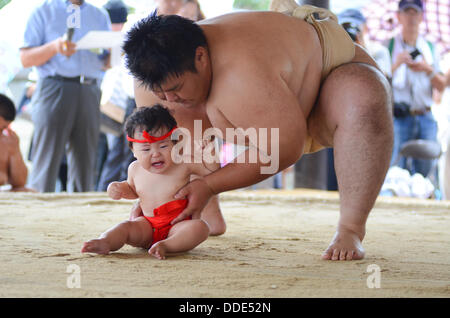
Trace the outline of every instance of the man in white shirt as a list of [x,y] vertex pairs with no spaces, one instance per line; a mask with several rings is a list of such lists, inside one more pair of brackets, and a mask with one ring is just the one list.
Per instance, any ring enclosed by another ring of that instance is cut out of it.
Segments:
[[[387,43],[392,57],[392,80],[394,103],[394,148],[390,165],[397,164],[402,168],[406,168],[406,159],[402,158],[398,161],[400,146],[409,140],[420,139],[437,141],[437,123],[431,112],[433,89],[443,92],[445,85],[445,79],[439,66],[440,56],[437,47],[419,34],[419,27],[423,19],[423,5],[421,0],[400,0],[397,16],[402,31]],[[429,174],[432,162],[428,160],[415,159],[410,173],[420,173],[425,177]]]

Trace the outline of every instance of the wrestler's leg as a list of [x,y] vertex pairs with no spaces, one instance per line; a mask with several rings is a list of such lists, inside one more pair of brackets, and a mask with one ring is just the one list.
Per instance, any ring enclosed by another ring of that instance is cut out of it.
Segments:
[[[214,195],[202,211],[201,215],[201,219],[205,221],[209,225],[210,229],[210,236],[218,236],[224,234],[226,230],[226,225],[225,220],[220,209],[219,200],[219,195]],[[199,177],[197,176],[192,176],[191,181]]]
[[323,255],[323,259],[342,260],[360,259],[364,257],[364,250],[361,243],[365,235],[365,227],[366,221],[378,195],[388,169],[393,145],[393,132],[390,90],[389,84],[382,74],[374,68],[365,64],[355,63],[349,63],[339,67],[330,74],[322,86],[318,102],[308,121],[308,127],[310,134],[322,144],[334,148],[335,165],[340,197],[340,218],[336,233],[330,245]]
[[205,222],[199,219],[189,220],[182,221],[174,225],[170,230],[167,238],[152,245],[152,246],[149,250],[149,254],[154,256],[159,259],[165,259],[166,253],[173,253],[189,251],[207,239],[209,234],[209,227]]
[[148,248],[151,243],[153,230],[149,222],[143,217],[139,217],[131,221],[125,221],[104,232],[98,239],[94,239],[84,243],[81,252],[84,253],[108,254],[109,252],[118,250],[125,244],[137,247]]
[[218,236],[224,234],[226,230],[226,224],[224,218],[220,209],[219,200],[219,196],[215,194],[210,200],[206,206],[203,210],[201,215],[201,219],[205,221],[209,225],[210,229],[210,236]]

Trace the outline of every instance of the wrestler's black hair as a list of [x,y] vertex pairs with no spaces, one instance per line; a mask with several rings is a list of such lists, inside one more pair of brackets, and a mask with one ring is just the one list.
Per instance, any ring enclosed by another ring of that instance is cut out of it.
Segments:
[[[142,107],[136,108],[133,112],[127,119],[124,126],[125,133],[133,139],[136,129],[141,129],[142,131],[146,131],[150,134],[158,131],[163,128],[167,129],[169,131],[176,127],[177,123],[175,119],[171,114],[169,110],[163,106],[159,104],[155,104],[154,106],[148,107]],[[129,147],[132,148],[132,142],[129,142]]]
[[158,16],[155,12],[136,23],[127,34],[123,47],[125,54],[126,65],[134,77],[141,82],[149,89],[160,88],[161,84],[170,76],[178,76],[187,71],[197,72],[195,65],[195,52],[198,47],[208,47],[206,38],[201,28],[194,22],[188,19],[175,15],[162,15]]
[[7,121],[13,121],[15,118],[16,114],[16,110],[14,104],[12,100],[6,96],[2,94],[0,94],[0,117],[2,117]]

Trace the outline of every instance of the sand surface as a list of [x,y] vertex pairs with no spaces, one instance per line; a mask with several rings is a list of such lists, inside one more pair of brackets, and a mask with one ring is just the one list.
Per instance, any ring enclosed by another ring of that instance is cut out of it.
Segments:
[[[212,237],[195,249],[185,254],[173,256],[163,261],[150,257],[145,250],[128,247],[107,256],[80,254],[82,242],[96,237],[106,229],[127,218],[133,202],[124,200],[118,202],[110,199],[104,193],[70,194],[22,194],[0,193],[0,297],[450,297],[450,202],[425,201],[410,199],[379,199],[369,219],[366,238],[363,242],[368,256],[362,261],[342,262],[322,261],[320,256],[332,237],[338,217],[338,198],[336,193],[302,190],[288,191],[232,191],[221,196],[221,204],[228,227],[226,234],[220,237]],[[372,263],[380,268],[380,288],[367,288],[367,278],[374,272],[368,273],[367,269]],[[80,269],[80,288],[68,288],[67,280],[74,273],[66,271],[74,266]]]

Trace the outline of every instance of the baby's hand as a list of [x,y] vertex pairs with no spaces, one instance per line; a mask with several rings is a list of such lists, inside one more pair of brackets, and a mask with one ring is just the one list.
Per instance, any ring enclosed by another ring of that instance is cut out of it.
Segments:
[[122,197],[122,190],[121,183],[119,182],[113,182],[108,185],[107,192],[110,197],[115,200],[120,200]]

